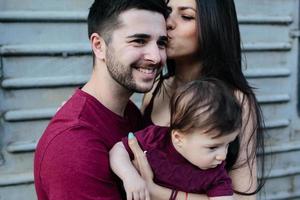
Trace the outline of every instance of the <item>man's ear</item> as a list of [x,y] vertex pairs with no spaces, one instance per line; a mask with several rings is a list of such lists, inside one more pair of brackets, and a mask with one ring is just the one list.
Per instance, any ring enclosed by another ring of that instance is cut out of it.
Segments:
[[173,130],[171,134],[172,134],[172,139],[175,145],[179,147],[183,147],[182,146],[184,143],[185,138],[185,134],[182,133],[176,130]]
[[106,57],[106,50],[107,46],[103,38],[98,33],[94,33],[90,36],[91,46],[93,51],[96,58],[97,59],[104,61],[105,61]]

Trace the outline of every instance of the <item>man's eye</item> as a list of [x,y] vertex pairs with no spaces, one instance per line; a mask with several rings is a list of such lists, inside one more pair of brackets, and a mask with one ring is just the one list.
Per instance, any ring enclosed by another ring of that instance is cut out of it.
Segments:
[[172,8],[171,7],[167,7],[167,12],[169,16],[172,12]]
[[167,42],[165,41],[158,41],[157,43],[160,48],[166,48],[167,44]]
[[141,45],[145,44],[147,42],[143,39],[136,39],[132,41],[133,43]]

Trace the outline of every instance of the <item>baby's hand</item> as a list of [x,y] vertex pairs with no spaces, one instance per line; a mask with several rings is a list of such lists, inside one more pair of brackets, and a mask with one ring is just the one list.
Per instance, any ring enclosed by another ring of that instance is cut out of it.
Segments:
[[138,174],[138,176],[134,175],[130,175],[125,179],[123,181],[127,196],[127,200],[150,200],[150,195],[145,182]]

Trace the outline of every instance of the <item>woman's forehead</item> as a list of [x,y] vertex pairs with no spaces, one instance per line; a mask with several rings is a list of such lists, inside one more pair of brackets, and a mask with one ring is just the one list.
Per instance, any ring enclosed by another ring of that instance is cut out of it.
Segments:
[[194,0],[170,0],[168,4],[169,6],[180,7],[189,7],[195,9],[196,9],[196,1]]

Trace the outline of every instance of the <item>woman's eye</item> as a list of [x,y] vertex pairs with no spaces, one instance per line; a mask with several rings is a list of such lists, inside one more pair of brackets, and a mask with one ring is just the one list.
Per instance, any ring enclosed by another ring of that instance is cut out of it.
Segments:
[[209,147],[210,150],[214,150],[218,148],[219,147],[214,147],[216,146],[212,147]]
[[191,16],[190,16],[182,15],[182,18],[185,20],[191,20],[195,18]]

